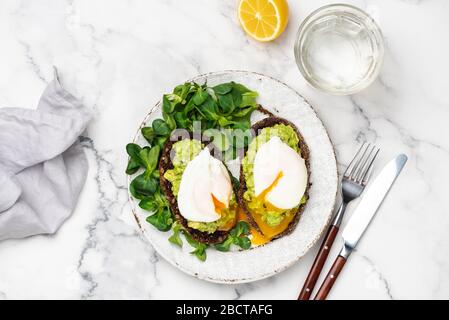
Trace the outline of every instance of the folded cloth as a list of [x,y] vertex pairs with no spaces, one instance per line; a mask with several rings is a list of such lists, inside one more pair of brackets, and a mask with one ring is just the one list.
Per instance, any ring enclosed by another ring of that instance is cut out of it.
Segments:
[[13,108],[0,108],[0,240],[12,238],[21,238],[37,234],[43,234],[54,233],[73,211],[86,178],[88,169],[88,163],[85,155],[77,139],[85,129],[93,113],[77,99],[62,87],[55,69],[55,79],[48,85],[41,98],[36,110]]

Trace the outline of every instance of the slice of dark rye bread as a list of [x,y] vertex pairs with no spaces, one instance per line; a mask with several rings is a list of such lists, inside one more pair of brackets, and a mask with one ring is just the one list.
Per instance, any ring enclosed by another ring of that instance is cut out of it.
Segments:
[[[180,213],[177,200],[172,191],[172,184],[164,176],[165,172],[170,169],[173,169],[173,164],[171,160],[170,154],[174,143],[187,138],[194,139],[192,133],[189,133],[190,137],[177,137],[172,135],[165,145],[160,158],[159,164],[160,182],[160,186],[169,202],[170,207],[176,219],[189,233],[194,239],[202,243],[211,244],[220,243],[224,241],[230,231],[217,231],[211,234],[206,232],[202,232],[196,229],[190,228],[188,225],[188,221]],[[207,145],[204,141],[203,143]]]
[[[309,149],[303,137],[297,127],[292,123],[286,119],[275,116],[267,110],[259,106],[259,111],[267,115],[268,117],[256,123],[252,126],[253,134],[258,135],[263,128],[272,127],[277,124],[282,124],[290,126],[295,130],[299,138],[298,146],[300,149],[301,156],[305,161],[308,177],[308,183],[304,194],[308,200],[309,196],[309,189],[311,185],[310,180],[310,156]],[[242,208],[246,215],[251,225],[257,230],[262,233],[259,227],[253,218],[247,206],[243,196],[247,188],[242,166],[240,168],[240,187],[237,195],[240,208]],[[296,226],[303,211],[307,204],[307,201],[305,204],[301,204],[297,210],[294,218],[287,227],[285,231],[274,237],[273,240],[286,235],[292,232]]]

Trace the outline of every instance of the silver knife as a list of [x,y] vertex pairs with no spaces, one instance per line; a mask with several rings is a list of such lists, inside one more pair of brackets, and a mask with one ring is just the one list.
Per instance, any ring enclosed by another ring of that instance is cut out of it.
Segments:
[[393,184],[407,162],[407,155],[400,154],[386,165],[366,191],[362,197],[358,205],[343,231],[342,235],[344,242],[343,248],[331,268],[317,294],[314,300],[324,300],[327,296],[351,253],[358,243],[381,204]]

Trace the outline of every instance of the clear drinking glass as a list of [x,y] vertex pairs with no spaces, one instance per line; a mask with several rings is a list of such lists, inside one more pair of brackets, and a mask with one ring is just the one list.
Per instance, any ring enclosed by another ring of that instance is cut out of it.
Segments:
[[335,4],[322,7],[310,14],[303,22],[299,28],[294,49],[296,62],[304,78],[314,87],[330,94],[342,95],[353,94],[367,87],[377,77],[383,59],[384,49],[381,31],[373,19],[365,12],[353,6],[344,4]]

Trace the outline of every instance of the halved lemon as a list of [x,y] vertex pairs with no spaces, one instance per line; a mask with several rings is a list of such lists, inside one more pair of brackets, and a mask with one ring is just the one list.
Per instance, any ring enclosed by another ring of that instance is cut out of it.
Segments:
[[281,35],[288,23],[288,5],[286,0],[241,0],[238,9],[238,14],[241,25],[247,34],[259,41],[270,41],[275,39]]

